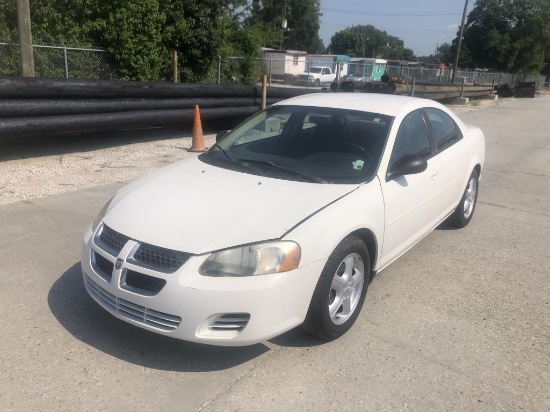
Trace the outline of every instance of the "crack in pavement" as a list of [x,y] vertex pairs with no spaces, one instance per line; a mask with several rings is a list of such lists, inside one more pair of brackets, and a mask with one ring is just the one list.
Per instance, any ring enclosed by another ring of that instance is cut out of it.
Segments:
[[530,214],[542,216],[546,217],[550,217],[550,215],[548,214],[535,212],[521,209],[518,209],[510,207],[492,203],[488,202],[484,202],[478,201],[478,203],[491,206],[497,207],[514,211],[522,212]]
[[501,170],[486,168],[485,171],[488,171],[498,173],[511,173],[527,175],[533,176],[544,177],[550,177],[550,175],[545,174],[541,173],[525,172],[513,170]]
[[209,405],[217,400],[229,391],[236,385],[246,377],[261,364],[279,350],[281,349],[281,346],[276,346],[278,347],[271,348],[270,352],[266,353],[263,357],[250,368],[244,372],[232,382],[230,383],[222,390],[210,399],[205,402],[201,407],[195,410],[195,412],[199,412],[204,410]]

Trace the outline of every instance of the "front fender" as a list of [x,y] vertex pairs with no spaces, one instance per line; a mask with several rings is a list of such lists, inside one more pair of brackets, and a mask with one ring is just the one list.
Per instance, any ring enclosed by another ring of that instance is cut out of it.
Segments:
[[[285,235],[283,239],[293,240],[300,244],[302,251],[300,266],[304,266],[319,261],[326,260],[339,243],[348,235],[358,230],[367,229],[372,232],[378,245],[382,244],[384,229],[384,203],[379,181],[376,177],[373,181],[360,186],[354,191],[313,215]],[[378,256],[371,256],[371,260],[379,262],[381,247],[376,247]]]

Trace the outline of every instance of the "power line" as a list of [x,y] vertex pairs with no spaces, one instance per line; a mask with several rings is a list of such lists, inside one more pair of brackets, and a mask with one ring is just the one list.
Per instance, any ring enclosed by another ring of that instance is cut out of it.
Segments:
[[402,13],[394,12],[374,12],[366,11],[350,10],[340,9],[322,8],[321,11],[338,13],[349,14],[355,14],[375,16],[403,17],[419,17],[442,16],[448,16],[461,15],[462,11],[456,12],[441,11],[435,12],[400,12]]

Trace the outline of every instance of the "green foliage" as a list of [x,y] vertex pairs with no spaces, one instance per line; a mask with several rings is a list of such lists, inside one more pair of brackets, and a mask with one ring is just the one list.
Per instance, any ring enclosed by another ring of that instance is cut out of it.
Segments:
[[111,0],[107,2],[98,2],[94,11],[95,18],[87,24],[89,32],[94,41],[107,50],[116,64],[118,75],[121,79],[134,80],[161,80],[163,71],[170,60],[170,54],[162,45],[162,28],[166,20],[165,15],[159,8],[158,0],[142,0],[138,1],[116,0]]
[[449,43],[444,43],[437,46],[434,54],[427,56],[423,56],[416,58],[422,62],[432,64],[439,64],[443,63],[447,66],[452,66],[454,59],[454,50],[453,46]]
[[12,43],[17,42],[18,37],[17,30],[17,18],[16,5],[15,1],[11,0],[0,0],[0,10],[2,10],[2,15],[0,19],[0,41],[8,43]]
[[163,46],[171,50],[177,50],[180,57],[179,63],[180,67],[181,81],[196,82],[212,76],[217,65],[219,51],[223,44],[227,32],[230,15],[228,2],[216,0],[161,0],[161,4],[166,16],[166,21],[164,29]]
[[[225,73],[225,77],[233,79],[238,68],[238,82],[255,83],[264,69],[257,63],[261,46],[281,47],[302,50],[312,53],[324,52],[324,47],[318,35],[320,24],[320,0],[295,0],[287,3],[274,0],[113,0],[106,1],[86,0],[30,0],[33,38],[35,44],[99,47],[107,50],[112,67],[116,70],[117,78],[131,80],[157,80],[170,79],[172,75],[172,51],[177,50],[179,59],[179,75],[181,80],[189,82],[214,81],[217,76],[219,58],[226,62],[229,56],[241,56],[237,66],[231,73]],[[0,41],[18,43],[15,0],[0,0],[0,9],[4,10],[0,18]],[[55,75],[58,64],[50,61],[47,53],[36,57],[37,62],[44,67],[45,72]],[[283,31],[281,24],[284,16],[288,22],[288,30]]]
[[454,59],[454,53],[452,49],[452,47],[450,43],[443,43],[436,48],[435,62],[438,63],[442,63],[448,66],[449,66],[453,63]]
[[403,48],[402,54],[401,55],[401,59],[403,60],[410,61],[414,61],[418,58],[415,55],[413,50],[409,48]]
[[[220,52],[220,56],[223,62],[222,67],[221,79],[222,83],[233,83],[256,84],[263,74],[268,73],[258,58],[258,51],[262,45],[263,38],[262,25],[257,25],[241,29],[235,25],[228,31],[227,40]],[[241,56],[236,59],[229,59],[235,56]]]
[[347,28],[336,33],[331,37],[330,50],[332,53],[346,55],[353,57],[364,57],[368,54],[367,49],[365,36],[361,33],[348,28]]
[[[262,43],[265,47],[301,50],[311,53],[323,53],[325,49],[323,43],[318,34],[320,26],[320,0],[298,0],[290,1],[266,0],[262,1],[252,0],[248,7],[248,16],[245,23],[251,27],[260,27],[262,31]],[[285,18],[287,22],[287,28],[283,30],[282,23]]]
[[[478,0],[468,18],[465,28],[463,44],[459,66],[464,66],[516,73],[539,73],[545,66],[545,62],[550,51],[550,0]],[[456,48],[456,39],[453,44]]]
[[329,48],[332,53],[339,54],[346,54],[353,57],[377,57],[389,59],[398,59],[409,60],[409,57],[415,57],[411,49],[404,49],[404,43],[400,38],[387,34],[387,32],[379,30],[371,25],[360,25],[349,27],[336,33],[332,36]]

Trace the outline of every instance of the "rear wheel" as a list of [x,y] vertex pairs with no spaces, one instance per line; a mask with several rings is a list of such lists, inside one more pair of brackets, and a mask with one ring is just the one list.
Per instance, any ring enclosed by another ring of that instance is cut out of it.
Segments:
[[464,193],[459,204],[453,213],[448,219],[448,223],[452,226],[458,228],[463,228],[469,223],[472,218],[477,202],[479,179],[479,174],[475,169],[471,175]]
[[350,329],[359,314],[365,298],[370,278],[370,261],[367,247],[362,240],[354,236],[349,236],[340,243],[331,254],[324,267],[314,292],[303,327],[308,332],[321,338],[329,340],[338,338]]

